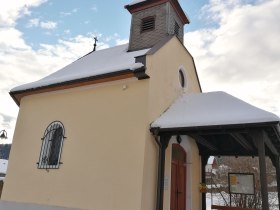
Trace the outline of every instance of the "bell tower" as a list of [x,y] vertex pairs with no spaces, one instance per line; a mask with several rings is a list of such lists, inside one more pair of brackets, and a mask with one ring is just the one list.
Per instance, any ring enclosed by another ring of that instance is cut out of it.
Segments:
[[176,35],[183,44],[184,30],[184,25],[189,23],[189,20],[179,3],[178,0],[136,0],[124,7],[130,12],[132,16],[131,23],[129,45],[129,51],[133,51],[152,47],[159,41],[165,37],[171,35]]

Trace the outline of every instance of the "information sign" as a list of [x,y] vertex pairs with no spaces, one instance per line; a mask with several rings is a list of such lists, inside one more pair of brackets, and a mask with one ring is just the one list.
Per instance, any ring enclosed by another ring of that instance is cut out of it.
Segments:
[[229,191],[230,193],[241,194],[255,194],[255,185],[254,174],[250,173],[229,173],[228,176],[229,187]]

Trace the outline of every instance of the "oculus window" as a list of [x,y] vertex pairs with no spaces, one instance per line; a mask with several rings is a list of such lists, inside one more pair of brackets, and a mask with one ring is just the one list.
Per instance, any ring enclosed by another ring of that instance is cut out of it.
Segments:
[[38,168],[41,169],[57,169],[61,163],[60,161],[63,143],[65,136],[65,131],[64,127],[62,123],[58,121],[54,121],[47,127],[42,138],[42,143],[40,155],[38,164]]
[[186,86],[186,80],[184,71],[181,69],[179,71],[179,81],[182,88],[185,88]]

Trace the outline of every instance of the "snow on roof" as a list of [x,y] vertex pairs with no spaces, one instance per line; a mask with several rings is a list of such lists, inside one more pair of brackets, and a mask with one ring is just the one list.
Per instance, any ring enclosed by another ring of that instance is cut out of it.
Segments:
[[8,164],[8,160],[4,159],[0,159],[0,173],[6,174]]
[[63,68],[40,80],[13,88],[11,92],[37,88],[69,81],[86,78],[91,76],[104,75],[102,74],[117,72],[123,70],[130,70],[132,71],[142,67],[144,65],[141,63],[135,63],[135,57],[140,56],[145,54],[149,49],[146,49],[137,51],[127,52],[128,44],[124,44],[126,45],[122,45],[106,49],[93,52],[79,59]]
[[240,124],[258,123],[271,122],[279,122],[280,118],[272,113],[263,110],[253,106],[247,103],[224,92],[211,92],[207,93],[203,93],[185,94],[180,97],[163,114],[151,124],[151,128],[181,128],[201,126],[225,125]]
[[129,4],[127,5],[129,6],[140,3],[148,0],[135,0],[133,1]]

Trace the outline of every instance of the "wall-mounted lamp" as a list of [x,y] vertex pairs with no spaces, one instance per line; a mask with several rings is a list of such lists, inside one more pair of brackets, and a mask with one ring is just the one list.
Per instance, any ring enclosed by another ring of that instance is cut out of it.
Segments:
[[0,133],[0,139],[7,139],[7,132],[5,130],[1,130]]

